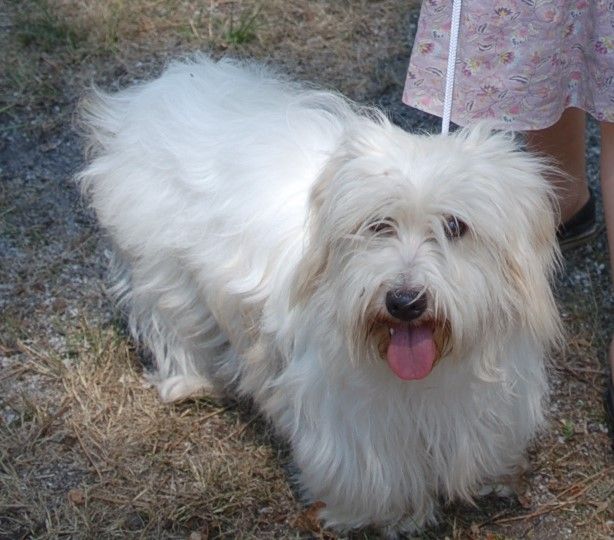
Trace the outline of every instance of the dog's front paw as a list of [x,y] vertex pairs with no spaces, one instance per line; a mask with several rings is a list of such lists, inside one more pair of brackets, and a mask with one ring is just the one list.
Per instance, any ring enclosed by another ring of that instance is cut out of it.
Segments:
[[482,497],[493,495],[503,498],[512,498],[521,495],[526,492],[528,485],[525,474],[529,469],[529,462],[524,458],[516,467],[514,472],[510,474],[497,477],[485,482],[478,491],[477,496]]
[[203,377],[183,375],[176,375],[155,383],[158,390],[161,401],[165,403],[171,403],[201,397],[211,397],[215,398],[222,396],[209,380]]
[[494,483],[483,485],[477,492],[478,497],[485,497],[490,495],[494,495],[498,497],[505,498],[513,498],[517,492],[513,487],[505,483]]
[[419,537],[424,529],[428,525],[434,525],[436,522],[435,518],[432,516],[425,521],[419,521],[413,516],[408,516],[395,523],[388,526],[382,529],[382,537],[386,540],[398,540]]
[[521,475],[515,475],[501,478],[494,482],[484,484],[478,491],[478,496],[481,497],[492,495],[502,498],[509,499],[520,496],[526,492],[528,486],[525,478]]

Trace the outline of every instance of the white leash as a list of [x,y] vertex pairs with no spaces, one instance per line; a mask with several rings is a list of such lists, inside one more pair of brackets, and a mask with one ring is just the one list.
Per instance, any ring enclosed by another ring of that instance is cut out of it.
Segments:
[[450,40],[448,55],[448,61],[446,74],[444,103],[442,121],[441,134],[446,136],[449,132],[450,120],[452,107],[454,83],[455,69],[457,54],[460,23],[461,6],[462,0],[453,0]]

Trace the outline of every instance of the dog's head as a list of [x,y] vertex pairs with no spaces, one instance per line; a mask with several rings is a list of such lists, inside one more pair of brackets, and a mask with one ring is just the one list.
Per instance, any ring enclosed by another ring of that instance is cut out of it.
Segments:
[[542,160],[521,150],[512,136],[479,127],[446,137],[410,135],[383,120],[376,122],[368,121],[351,129],[312,190],[309,242],[296,276],[295,303],[316,301],[334,312],[335,322],[342,328],[354,361],[378,356],[387,361],[392,371],[402,379],[419,379],[428,375],[439,358],[455,353],[461,356],[474,348],[502,342],[514,332],[522,331],[545,346],[558,337],[559,322],[549,283],[558,255],[555,233],[556,216],[553,193],[544,177],[547,167]]

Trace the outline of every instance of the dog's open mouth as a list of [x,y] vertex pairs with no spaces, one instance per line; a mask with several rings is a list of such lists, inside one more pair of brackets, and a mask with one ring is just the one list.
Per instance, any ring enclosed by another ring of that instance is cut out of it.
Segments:
[[438,356],[433,327],[429,324],[422,324],[417,326],[404,324],[397,324],[389,327],[390,339],[386,352],[386,359],[391,370],[400,378],[404,380],[417,380],[426,377],[431,371]]

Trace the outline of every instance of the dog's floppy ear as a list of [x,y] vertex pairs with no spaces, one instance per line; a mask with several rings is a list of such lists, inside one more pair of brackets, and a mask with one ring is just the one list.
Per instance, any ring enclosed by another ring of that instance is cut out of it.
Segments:
[[464,141],[468,152],[479,166],[482,176],[492,183],[488,187],[491,193],[496,193],[488,207],[500,213],[501,222],[508,224],[488,240],[501,271],[505,284],[501,289],[508,299],[509,311],[508,316],[521,318],[523,326],[536,336],[548,337],[552,342],[558,342],[560,335],[559,319],[550,285],[554,272],[560,267],[560,254],[556,238],[556,225],[558,221],[557,199],[548,178],[561,174],[551,162],[543,157],[530,152],[523,148],[519,139],[511,132],[493,132],[488,122],[458,131],[455,136]]
[[330,186],[337,166],[332,162],[337,160],[333,158],[324,169],[312,188],[309,201],[309,212],[307,224],[307,231],[303,253],[295,272],[293,292],[289,302],[293,306],[304,302],[314,293],[322,279],[328,265],[331,249],[331,239],[324,235],[326,216],[329,210],[326,203],[330,198]]
[[524,324],[535,336],[550,336],[553,342],[559,342],[561,333],[557,310],[550,284],[555,273],[561,266],[561,257],[556,236],[556,224],[558,220],[558,209],[556,199],[546,176],[553,173],[553,169],[524,153],[519,155],[522,159],[524,170],[520,165],[516,168],[514,178],[518,181],[519,174],[529,174],[535,177],[536,181],[531,192],[533,197],[525,197],[524,204],[517,204],[525,218],[514,221],[517,229],[515,234],[508,238],[503,257],[503,273],[509,285],[509,290],[515,292],[518,300],[518,313],[524,320]]
[[312,295],[321,281],[326,269],[328,258],[328,249],[324,246],[320,245],[316,242],[309,241],[309,245],[307,246],[302,258],[297,267],[295,274],[294,281],[295,285],[290,298],[290,305],[293,306],[306,302]]
[[340,233],[339,222],[335,220],[335,214],[341,201],[349,199],[348,194],[357,183],[356,180],[363,171],[353,167],[358,159],[376,156],[371,162],[367,159],[361,163],[363,168],[367,163],[376,163],[374,170],[379,171],[382,153],[379,149],[388,147],[394,139],[395,130],[399,129],[392,126],[384,115],[375,111],[365,111],[365,120],[359,122],[346,132],[335,151],[328,160],[311,189],[309,204],[308,231],[303,256],[296,270],[291,306],[311,296],[326,273],[333,253],[336,247],[335,233]]
[[536,336],[550,336],[551,342],[558,342],[560,338],[560,328],[555,301],[551,291],[549,282],[552,277],[554,258],[547,257],[552,260],[547,261],[528,250],[510,250],[505,253],[502,271],[510,289],[515,296],[516,312],[522,319],[522,324]]

